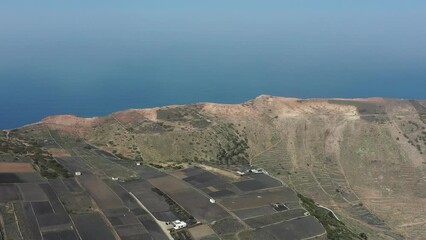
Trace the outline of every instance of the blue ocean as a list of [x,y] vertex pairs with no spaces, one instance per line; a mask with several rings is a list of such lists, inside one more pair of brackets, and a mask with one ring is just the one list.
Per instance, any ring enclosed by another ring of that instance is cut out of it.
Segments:
[[374,1],[292,1],[151,1],[129,1],[125,3],[116,1],[7,1],[0,2],[0,129],[15,128],[55,114],[74,114],[80,116],[96,116],[130,108],[139,108],[199,102],[240,103],[262,94],[303,98],[352,97],[377,97],[426,99],[426,1],[388,1],[381,3]]

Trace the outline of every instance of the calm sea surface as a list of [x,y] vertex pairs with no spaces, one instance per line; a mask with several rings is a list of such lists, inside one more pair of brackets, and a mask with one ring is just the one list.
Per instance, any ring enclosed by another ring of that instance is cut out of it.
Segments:
[[[312,2],[317,7],[307,7],[281,3],[277,1],[246,4],[242,1],[240,6],[234,3],[225,8],[210,4],[184,5],[164,7],[158,4],[144,5],[137,0],[123,7],[107,0],[103,6],[70,3],[66,6],[53,2],[28,5],[20,5],[14,1],[1,1],[0,6],[0,129],[12,128],[36,121],[53,114],[74,114],[80,116],[96,116],[130,108],[144,108],[158,106],[199,102],[239,103],[253,98],[261,94],[306,98],[315,97],[363,97],[380,96],[385,97],[426,99],[426,9],[423,3],[414,1],[409,5],[390,1],[388,8],[372,5],[364,7],[336,5],[322,5]],[[219,1],[218,5],[227,3]]]

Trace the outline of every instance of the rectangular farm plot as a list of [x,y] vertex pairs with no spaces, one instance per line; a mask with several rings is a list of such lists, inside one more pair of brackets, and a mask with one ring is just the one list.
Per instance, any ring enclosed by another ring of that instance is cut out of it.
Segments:
[[30,163],[0,163],[0,173],[14,173],[31,172],[35,172],[34,168],[33,167]]
[[103,182],[94,175],[85,175],[78,178],[78,180],[92,197],[96,202],[100,208],[104,209],[108,209],[119,208],[123,206],[123,204],[118,196]]
[[23,183],[18,185],[19,188],[24,201],[32,202],[35,201],[48,201],[48,197],[47,196],[40,186],[38,184],[30,183]]
[[138,218],[139,220],[147,230],[152,238],[156,240],[168,240],[168,238],[157,223],[148,215],[143,215],[145,216],[141,216]]
[[42,230],[46,228],[50,228],[55,226],[59,226],[70,227],[71,225],[70,219],[67,213],[54,192],[50,185],[46,183],[40,185],[41,188],[48,197],[49,201],[31,202],[31,204],[39,226]]
[[304,215],[306,214],[306,210],[302,209],[292,209],[294,210],[290,210],[281,212],[277,212],[273,214],[260,216],[252,218],[246,219],[244,220],[249,226],[253,228],[257,228],[284,221],[287,221],[299,218],[307,217]]
[[215,184],[222,181],[220,177],[212,173],[206,171],[202,171],[204,172],[201,172],[192,176],[184,178],[183,180],[199,188],[202,188],[214,185]]
[[61,179],[57,178],[59,179],[51,179],[48,181],[50,185],[53,189],[58,195],[64,194],[68,192],[69,192],[67,188]]
[[120,184],[115,181],[109,180],[104,180],[104,181],[115,193],[121,200],[124,204],[126,206],[130,209],[136,209],[140,208],[139,204],[136,201]]
[[156,212],[152,213],[156,219],[160,220],[161,221],[173,221],[179,219],[172,211],[165,211],[163,212]]
[[136,172],[129,168],[124,167],[121,165],[116,163],[110,159],[103,157],[99,155],[95,152],[82,148],[74,148],[73,150],[76,155],[78,155],[79,159],[94,170],[99,170],[106,173],[109,176],[119,177],[121,179],[129,179],[137,176]]
[[186,182],[208,194],[211,198],[219,198],[234,195],[239,192],[241,192],[239,189],[222,177],[210,172],[200,168],[193,167],[193,168],[186,169],[179,171],[174,172],[174,175],[181,176],[182,180]]
[[258,190],[271,188],[278,187],[282,186],[282,183],[279,181],[266,174],[252,174],[248,176],[243,178],[243,179],[247,179],[246,180],[235,182],[232,184],[235,186],[239,189],[244,192],[254,191]]
[[135,217],[133,213],[128,210],[130,209],[124,208],[120,209],[116,209],[119,211],[111,212],[112,211],[105,212],[107,211],[104,212],[107,216],[108,219],[113,226],[128,225],[138,224],[139,223],[137,218]]
[[202,224],[204,225],[199,225],[188,229],[188,230],[193,238],[198,240],[199,239],[207,238],[216,236],[215,232],[207,225],[206,225]]
[[4,202],[15,201],[20,199],[19,191],[18,190],[14,184],[0,184],[0,202]]
[[232,217],[228,217],[215,222],[212,224],[211,225],[212,229],[219,235],[224,236],[222,235],[234,234],[241,231],[245,228],[243,224],[238,220],[237,219]]
[[27,233],[30,237],[32,239],[40,240],[42,239],[41,235],[36,218],[33,211],[31,204],[28,202],[22,202],[23,213],[25,216],[25,226],[24,228],[21,224],[23,223],[19,223],[21,229],[27,229],[29,233]]
[[60,201],[58,197],[50,185],[51,184],[43,183],[38,185],[43,189],[44,192],[48,197],[50,204],[52,207],[55,213],[60,214],[67,214],[67,213],[64,207]]
[[242,209],[234,211],[234,215],[235,213],[239,218],[244,219],[256,217],[260,216],[273,214],[277,212],[269,205],[267,205],[265,206],[256,207],[254,208]]
[[127,208],[124,207],[119,209],[112,209],[104,210],[104,213],[107,217],[109,221],[113,226],[115,230],[122,240],[143,239],[150,239],[148,232],[145,227],[141,224],[136,216]]
[[45,181],[38,173],[34,172],[28,172],[26,173],[0,173],[0,184],[5,183],[28,183],[41,182]]
[[20,178],[16,174],[12,173],[0,173],[0,183],[20,183],[22,182]]
[[189,189],[179,192],[172,192],[167,194],[183,208],[187,211],[198,220],[205,223],[210,223],[214,221],[217,221],[226,217],[230,216],[223,208],[216,204],[210,202],[210,199],[193,189]]
[[279,187],[282,186],[282,183],[278,180],[266,174],[253,174],[255,175],[251,175],[250,177],[257,181],[261,182],[262,183],[269,188]]
[[49,214],[39,215],[36,215],[39,226],[42,230],[45,228],[49,228],[55,226],[65,225],[69,225],[69,227],[71,223],[68,215],[67,214],[63,214],[57,213],[59,214],[53,213]]
[[92,214],[73,215],[72,218],[75,225],[79,234],[83,240],[115,240],[115,238],[108,226],[102,218],[99,213],[90,213]]
[[43,239],[46,240],[77,240],[79,239],[76,234],[74,230],[62,230],[64,231],[59,231],[49,232],[43,233]]
[[244,192],[259,190],[267,188],[267,185],[259,181],[252,179],[248,180],[233,183],[237,188]]
[[147,239],[151,239],[148,232],[142,224],[138,222],[138,224],[129,225],[117,226],[115,227],[116,233],[120,236],[121,240],[128,240]]
[[174,177],[170,176],[164,176],[162,177],[155,178],[147,180],[152,184],[152,185],[161,190],[164,192],[176,192],[183,191],[190,188],[187,184],[180,180]]
[[233,211],[234,210],[242,209],[253,208],[261,206],[268,205],[275,203],[298,202],[299,200],[295,192],[288,188],[282,186],[282,188],[271,190],[265,190],[254,192],[247,193],[242,195],[225,198],[219,200],[225,207]]
[[229,216],[229,215],[226,211],[216,204],[212,204],[209,198],[199,192],[187,184],[171,176],[162,177],[149,180],[154,186],[164,192],[178,204],[198,220],[203,222],[208,223],[222,219]]
[[35,214],[38,215],[43,215],[47,214],[54,213],[54,211],[49,201],[43,201],[39,202],[32,202],[31,204]]
[[42,182],[46,181],[41,177],[41,175],[35,172],[21,172],[17,173],[0,173],[0,184],[3,183],[29,183]]
[[78,184],[75,179],[76,178],[67,178],[62,180],[67,189],[71,192],[81,192],[82,190],[82,189]]
[[260,232],[267,232],[273,236],[273,239],[286,240],[294,240],[310,238],[325,233],[325,230],[315,217],[311,216],[301,218],[290,221],[286,221],[281,223],[270,225],[266,227],[256,230]]
[[206,189],[204,189],[204,193],[205,191],[210,197],[215,198],[219,198],[231,196],[236,194],[234,192],[227,189],[220,190],[214,191],[206,191]]
[[170,209],[169,205],[168,205],[163,197],[152,191],[153,186],[148,182],[144,180],[138,180],[134,181],[122,183],[124,188],[135,195],[139,201],[141,201],[144,206],[152,213],[169,211]]
[[21,173],[15,173],[20,180],[21,183],[37,183],[46,182],[46,181],[39,173],[35,172],[23,172]]

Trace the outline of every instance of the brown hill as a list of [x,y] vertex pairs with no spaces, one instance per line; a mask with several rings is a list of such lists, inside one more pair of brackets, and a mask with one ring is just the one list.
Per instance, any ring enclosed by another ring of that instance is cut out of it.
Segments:
[[49,117],[36,124],[21,129],[36,138],[58,136],[70,141],[84,141],[122,157],[160,164],[191,162],[206,162],[226,165],[250,163],[264,168],[296,190],[335,210],[347,225],[362,230],[380,239],[399,238],[399,234],[410,239],[422,239],[425,234],[426,216],[426,107],[426,101],[375,98],[363,99],[303,99],[275,97],[262,95],[253,100],[240,104],[224,104],[204,103],[147,109],[132,109],[97,118],[83,118],[67,115]]

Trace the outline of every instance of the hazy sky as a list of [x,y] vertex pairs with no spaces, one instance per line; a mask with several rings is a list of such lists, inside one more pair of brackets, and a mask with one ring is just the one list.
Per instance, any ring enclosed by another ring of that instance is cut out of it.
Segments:
[[69,113],[86,116],[104,114],[121,109],[203,101],[228,102],[241,102],[261,94],[301,97],[359,97],[376,96],[426,99],[426,1],[382,1],[370,0],[303,1],[248,1],[107,1],[18,1],[0,0],[0,109],[2,113],[0,128],[14,127],[37,120],[50,114]]

